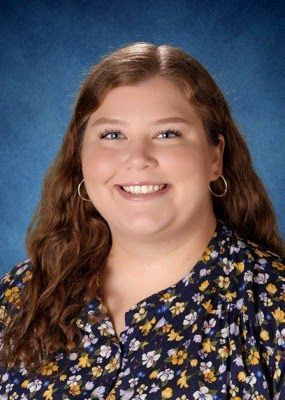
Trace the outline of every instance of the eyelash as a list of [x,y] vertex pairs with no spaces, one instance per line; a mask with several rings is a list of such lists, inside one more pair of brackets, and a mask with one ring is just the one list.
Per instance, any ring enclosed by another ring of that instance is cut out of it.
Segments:
[[[110,130],[106,129],[98,136],[102,139],[105,139],[108,134],[113,133],[123,133],[119,130]],[[161,134],[167,132],[172,132],[170,133],[175,134],[179,137],[181,136],[181,132],[177,130],[169,129],[159,132],[159,134]],[[106,139],[109,140],[113,140],[111,139]]]

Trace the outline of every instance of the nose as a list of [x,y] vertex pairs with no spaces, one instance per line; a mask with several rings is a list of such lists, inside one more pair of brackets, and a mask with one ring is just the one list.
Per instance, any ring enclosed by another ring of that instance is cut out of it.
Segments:
[[125,163],[127,167],[132,168],[142,169],[142,168],[155,166],[157,163],[157,161],[153,154],[153,152],[151,149],[151,145],[142,140],[136,142],[129,145],[127,149],[124,150],[126,151],[125,158]]

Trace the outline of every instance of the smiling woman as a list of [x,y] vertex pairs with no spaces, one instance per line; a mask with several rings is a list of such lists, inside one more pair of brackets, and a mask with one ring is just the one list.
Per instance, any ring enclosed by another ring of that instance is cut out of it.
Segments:
[[281,399],[285,394],[285,249],[279,234],[275,214],[263,185],[253,168],[249,151],[231,116],[224,96],[205,68],[190,55],[175,47],[140,42],[125,46],[106,56],[92,69],[81,87],[72,118],[57,157],[46,173],[41,200],[27,232],[26,245],[29,259],[14,266],[1,280],[0,289],[1,355],[0,378],[0,398],[99,399],[229,399]]

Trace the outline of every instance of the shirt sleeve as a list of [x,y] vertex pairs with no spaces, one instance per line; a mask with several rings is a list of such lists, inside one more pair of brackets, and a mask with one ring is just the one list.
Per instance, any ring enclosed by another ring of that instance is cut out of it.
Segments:
[[10,271],[9,271],[0,278],[0,334],[2,335],[4,328],[10,324],[13,312],[18,311],[21,307],[21,298],[20,300],[21,291],[25,284],[32,276],[31,272],[29,269],[29,259],[28,259],[13,266]]

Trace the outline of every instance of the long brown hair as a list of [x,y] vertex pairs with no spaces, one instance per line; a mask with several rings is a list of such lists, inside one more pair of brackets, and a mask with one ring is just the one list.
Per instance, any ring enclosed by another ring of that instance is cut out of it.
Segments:
[[[91,202],[85,202],[77,195],[77,188],[83,177],[80,156],[82,140],[87,122],[91,114],[99,107],[107,93],[114,88],[123,85],[135,85],[157,75],[167,78],[183,90],[190,104],[194,106],[201,117],[209,142],[213,144],[218,144],[218,134],[223,134],[225,138],[225,146],[223,162],[223,174],[228,184],[228,191],[225,197],[212,197],[215,215],[238,234],[282,256],[285,254],[284,245],[279,234],[276,216],[263,184],[255,172],[247,146],[231,116],[227,103],[220,89],[203,66],[190,55],[178,48],[166,45],[157,46],[150,43],[139,42],[127,45],[104,57],[90,72],[81,86],[71,121],[63,140],[62,145],[54,161],[45,174],[40,202],[28,228],[26,238],[26,250],[31,264],[32,278],[26,285],[21,298],[22,306],[19,312],[15,314],[3,337],[1,358],[8,367],[17,365],[22,360],[27,370],[32,371],[44,366],[49,360],[52,353],[58,350],[68,351],[75,347],[81,337],[79,329],[74,322],[80,310],[97,295],[103,298],[97,279],[104,266],[112,244],[112,237],[107,223]],[[210,184],[213,190],[219,193],[224,190],[220,179]],[[83,191],[84,198],[89,195]]]

